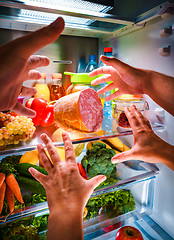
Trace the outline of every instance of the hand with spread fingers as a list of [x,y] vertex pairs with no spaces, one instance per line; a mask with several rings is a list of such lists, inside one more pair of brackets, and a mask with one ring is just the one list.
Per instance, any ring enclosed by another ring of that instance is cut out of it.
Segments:
[[30,172],[36,180],[38,180],[42,184],[46,191],[48,206],[49,206],[50,214],[48,221],[48,228],[47,239],[62,239],[66,240],[73,239],[83,239],[82,218],[83,210],[90,196],[95,188],[102,182],[107,178],[103,175],[99,175],[89,180],[85,180],[80,174],[77,165],[75,157],[74,149],[71,141],[67,133],[63,131],[62,136],[64,142],[65,152],[65,161],[61,160],[57,151],[52,142],[45,133],[40,136],[47,148],[50,158],[47,155],[44,148],[41,144],[38,145],[38,149],[40,157],[44,166],[48,173],[48,175],[44,175],[40,173],[36,170],[32,168],[29,169]]
[[31,96],[36,93],[36,89],[32,88],[22,87],[23,81],[31,79],[38,79],[42,76],[38,71],[34,70],[36,68],[49,65],[49,59],[44,56],[31,55],[36,51],[57,39],[64,28],[64,20],[60,17],[48,26],[19,38],[12,41],[4,45],[0,46],[0,70],[1,74],[0,79],[0,87],[1,91],[0,100],[1,105],[0,107],[0,111],[11,110],[26,116],[33,117],[35,116],[35,112],[32,110],[27,108],[17,101],[20,92],[22,96]]
[[133,132],[134,138],[134,142],[133,147],[129,150],[125,152],[118,154],[111,159],[112,163],[125,162],[123,161],[132,160],[140,160],[151,163],[162,163],[164,164],[173,170],[174,170],[174,147],[171,145],[165,142],[156,135],[151,128],[149,121],[138,111],[137,110],[135,106],[134,105],[130,107],[132,108],[131,109],[125,108],[125,112],[131,126]]
[[98,75],[105,74],[96,79],[91,82],[92,85],[97,85],[102,83],[111,81],[112,83],[101,89],[97,92],[100,94],[104,93],[113,89],[117,90],[113,94],[107,97],[106,100],[110,100],[118,97],[123,94],[134,94],[132,95],[146,94],[150,96],[156,103],[162,107],[171,114],[174,115],[174,90],[173,92],[174,86],[174,78],[154,71],[143,69],[133,67],[113,57],[100,56],[102,61],[106,66],[96,69],[89,74],[91,78]]

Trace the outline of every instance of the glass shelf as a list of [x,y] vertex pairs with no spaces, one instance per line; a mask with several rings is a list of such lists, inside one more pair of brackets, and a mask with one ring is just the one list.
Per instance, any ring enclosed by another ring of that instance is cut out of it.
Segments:
[[[78,132],[78,138],[72,140],[72,144],[76,144],[88,142],[101,140],[105,140],[111,138],[125,136],[133,134],[131,129],[124,129],[119,127],[116,122],[115,118],[113,118],[108,126],[107,125],[103,125],[99,136],[97,132],[92,133]],[[53,125],[51,126],[46,128],[42,128],[41,126],[36,127],[36,130],[32,139],[26,142],[21,143],[16,146],[17,145],[10,146],[6,146],[4,149],[0,150],[0,156],[15,154],[19,154],[23,152],[30,151],[36,149],[36,148],[39,143],[43,143],[40,138],[41,133],[45,133],[51,138],[52,138],[52,134],[56,131],[56,129]],[[154,131],[164,129],[164,125],[157,123],[152,123],[152,128]],[[62,146],[65,144],[61,141],[57,142],[53,142],[56,147]]]

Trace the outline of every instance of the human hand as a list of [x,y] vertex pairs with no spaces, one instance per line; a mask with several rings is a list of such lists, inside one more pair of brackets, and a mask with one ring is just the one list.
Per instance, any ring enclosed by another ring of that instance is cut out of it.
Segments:
[[136,95],[139,94],[143,94],[145,90],[146,82],[150,73],[150,71],[136,68],[122,62],[114,57],[111,57],[101,56],[101,59],[103,63],[108,65],[110,66],[105,66],[97,69],[93,71],[88,76],[93,77],[102,74],[106,74],[96,79],[91,82],[92,85],[97,85],[105,82],[109,82],[111,81],[113,82],[98,91],[99,95],[100,94],[104,93],[113,89],[116,89],[116,92],[106,98],[106,100],[110,100],[116,98],[121,95],[124,94],[132,94]]
[[89,180],[85,180],[80,174],[78,168],[72,143],[67,133],[63,132],[62,137],[64,142],[65,150],[65,161],[61,160],[57,151],[52,142],[45,133],[40,136],[47,148],[50,158],[50,160],[41,144],[38,145],[38,149],[40,157],[44,166],[48,173],[47,176],[40,173],[36,170],[32,168],[29,169],[30,172],[36,180],[38,180],[44,187],[46,191],[48,205],[51,213],[55,211],[62,211],[62,209],[66,210],[70,212],[77,212],[82,214],[84,208],[90,196],[95,188],[102,182],[107,178],[103,175],[99,175]]
[[[42,56],[30,56],[35,52],[41,48],[57,39],[64,28],[64,20],[60,17],[49,25],[39,30],[26,35],[20,38],[14,40],[0,47],[0,73],[1,71],[0,80],[0,90],[1,88],[0,102],[1,104],[0,111],[11,110],[26,116],[34,117],[36,113],[32,110],[27,108],[18,102],[17,99],[21,91],[22,85],[25,80],[32,79],[37,79],[41,77],[40,73],[38,71],[32,70],[38,67],[45,66],[49,65],[49,58]],[[22,95],[30,96],[36,93],[36,89],[29,88],[23,87]]]
[[169,144],[165,142],[156,135],[151,128],[149,121],[138,111],[137,110],[135,106],[133,105],[130,110],[127,108],[125,108],[125,112],[131,126],[133,132],[134,138],[134,142],[133,147],[129,150],[125,152],[116,155],[111,159],[112,163],[125,162],[123,161],[132,160],[140,160],[151,163],[162,163],[174,170],[174,158],[173,160],[174,152],[174,147]]

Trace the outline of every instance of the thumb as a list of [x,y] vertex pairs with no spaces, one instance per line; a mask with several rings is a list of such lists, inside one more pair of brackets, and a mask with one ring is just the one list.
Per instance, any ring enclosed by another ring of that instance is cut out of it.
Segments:
[[36,113],[36,112],[31,109],[28,108],[24,106],[19,102],[17,100],[17,102],[14,108],[13,107],[13,111],[19,114],[29,117],[35,117]]
[[113,164],[123,162],[129,160],[131,160],[135,158],[134,155],[134,153],[132,149],[127,151],[126,151],[122,153],[120,153],[114,156],[111,160],[111,161]]
[[119,60],[114,57],[107,57],[103,55],[101,57],[101,61],[105,64],[111,66],[121,74],[123,74],[128,73],[126,72],[130,70],[130,66],[127,64]]
[[106,180],[106,176],[104,175],[98,175],[92,178],[93,179],[88,180],[88,182],[90,186],[93,190],[104,181]]
[[49,25],[29,34],[28,34],[23,37],[19,38],[15,40],[11,43],[16,49],[19,54],[22,54],[22,57],[27,59],[35,52],[45,46],[51,43],[57,39],[63,30],[64,28],[64,22],[63,18],[59,17],[53,22]]

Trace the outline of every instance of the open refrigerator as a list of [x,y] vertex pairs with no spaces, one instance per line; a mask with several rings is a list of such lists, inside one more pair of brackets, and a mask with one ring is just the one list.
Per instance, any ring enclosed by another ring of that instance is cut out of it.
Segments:
[[[52,21],[59,15],[63,16],[65,20],[65,29],[58,40],[38,51],[37,54],[45,55],[49,57],[51,61],[50,65],[46,68],[40,68],[40,72],[45,72],[48,76],[54,72],[65,72],[63,71],[75,72],[82,58],[87,61],[88,55],[93,54],[98,55],[98,63],[100,56],[103,52],[104,47],[112,47],[114,56],[127,63],[136,67],[149,69],[161,72],[168,75],[174,76],[174,70],[173,66],[174,58],[174,5],[173,1],[135,1],[108,1],[77,1],[76,8],[72,5],[63,6],[61,2],[48,1],[44,0],[22,1],[14,0],[16,1],[0,1],[0,30],[1,36],[0,43],[2,44],[48,24]],[[125,163],[117,164],[118,182],[95,191],[91,197],[93,198],[117,191],[130,191],[134,198],[135,204],[135,208],[119,216],[109,218],[105,216],[97,216],[91,219],[84,219],[84,239],[114,239],[119,227],[126,225],[132,225],[139,229],[143,235],[143,239],[169,240],[174,238],[174,208],[173,204],[174,198],[174,192],[173,188],[174,176],[173,171],[161,164],[151,164],[133,160]],[[145,111],[145,115],[151,122],[155,133],[170,144],[174,145],[174,120],[172,116],[154,102],[148,96],[144,95],[143,99],[148,102],[149,109]],[[43,202],[25,208],[7,217],[2,217],[0,223],[0,228],[10,227],[16,221],[27,221],[35,219],[42,216],[48,216],[49,212],[47,203]],[[115,119],[113,119],[109,129],[99,136],[91,133],[87,138],[80,138],[73,141],[73,144],[82,143],[86,144],[91,141],[104,140],[115,137],[119,137],[127,146],[131,147],[133,143],[132,130],[118,130]],[[45,131],[49,136],[54,129],[46,129],[38,128],[34,139],[28,143],[23,144],[19,146],[8,148],[0,151],[0,158],[14,154],[22,154],[27,151],[33,150],[40,141],[39,136],[41,132]],[[71,60],[72,64],[68,65],[58,64],[53,64],[53,60]],[[65,75],[62,80],[65,86],[71,81]],[[40,232],[40,239],[44,239],[46,231]],[[116,229],[106,230],[108,226],[114,225]],[[79,163],[85,151],[85,149],[77,160]],[[55,146],[62,146],[63,142],[57,142]],[[0,239],[4,239],[2,235]]]

